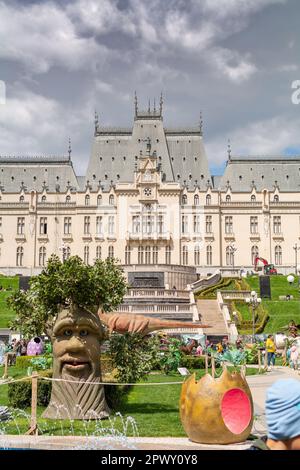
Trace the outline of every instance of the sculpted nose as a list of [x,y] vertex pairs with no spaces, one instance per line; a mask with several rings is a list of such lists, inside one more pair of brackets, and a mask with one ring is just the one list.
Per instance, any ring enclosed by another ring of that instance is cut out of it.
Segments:
[[68,341],[66,346],[66,350],[70,352],[75,352],[83,350],[85,346],[84,345],[83,343],[77,335],[72,335],[72,336],[69,341]]

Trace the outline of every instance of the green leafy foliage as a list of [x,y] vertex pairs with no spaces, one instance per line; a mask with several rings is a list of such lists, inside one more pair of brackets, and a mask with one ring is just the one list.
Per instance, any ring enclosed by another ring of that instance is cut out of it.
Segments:
[[226,351],[222,354],[216,354],[216,358],[218,362],[227,362],[234,366],[236,368],[246,363],[246,356],[244,352],[238,349],[232,349]]
[[123,335],[113,333],[110,338],[109,351],[113,358],[118,373],[117,374],[118,381],[124,383],[134,383],[140,380],[150,372],[154,363],[158,361],[159,345],[159,341],[155,336],[144,338],[137,334],[127,333]]
[[204,369],[205,367],[205,359],[204,357],[200,357],[188,355],[182,355],[180,362],[180,367],[185,367],[190,370],[191,369]]
[[114,310],[121,302],[126,292],[127,286],[123,273],[116,260],[111,258],[104,260],[97,260],[93,266],[84,264],[80,257],[74,255],[62,263],[56,255],[52,255],[49,259],[46,267],[40,275],[32,277],[30,283],[30,289],[26,292],[20,290],[12,294],[7,303],[16,313],[16,317],[10,326],[17,331],[21,331],[26,338],[41,334],[46,331],[51,331],[54,320],[61,306],[67,306],[71,304],[75,304],[81,307],[92,310],[102,307],[104,311]]
[[36,357],[31,359],[30,363],[34,370],[44,370],[48,369],[53,366],[52,365],[53,360],[52,356],[39,356],[41,357]]
[[[10,407],[23,409],[29,407],[31,404],[31,380],[28,378],[27,380],[8,384],[8,403]],[[39,380],[38,385],[37,402],[38,406],[47,406],[50,400],[51,391],[52,385],[50,381]],[[52,371],[46,371],[40,374],[46,377],[52,377]]]
[[163,354],[161,357],[161,364],[164,371],[167,374],[172,371],[177,371],[177,370],[180,365],[181,360],[182,356],[182,352],[180,351],[181,341],[178,340],[174,338],[170,338],[167,350],[163,352]]

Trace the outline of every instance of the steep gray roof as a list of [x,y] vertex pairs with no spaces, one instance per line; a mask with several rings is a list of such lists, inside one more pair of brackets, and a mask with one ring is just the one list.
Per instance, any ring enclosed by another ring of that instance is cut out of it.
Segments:
[[50,192],[60,191],[65,192],[68,186],[77,189],[78,185],[77,179],[69,156],[55,156],[51,157],[45,156],[23,156],[19,157],[15,156],[0,156],[0,184],[2,191],[9,192],[19,192],[23,186],[25,191],[36,190],[41,192],[44,186]]
[[293,157],[275,156],[256,156],[254,157],[232,157],[228,162],[223,176],[219,185],[219,189],[226,190],[227,185],[229,184],[233,192],[250,192],[254,184],[258,192],[264,189],[272,190],[277,186],[281,192],[296,191],[300,192],[300,156]]
[[91,155],[87,171],[86,179],[94,191],[100,182],[107,188],[117,182],[132,182],[135,169],[140,155],[146,155],[147,138],[151,140],[151,153],[156,153],[157,161],[161,168],[165,181],[170,182],[174,181],[184,183],[191,189],[194,188],[195,183],[199,184],[201,189],[206,188],[207,181],[211,179],[207,160],[199,127],[194,128],[164,129],[162,117],[158,111],[137,111],[132,129],[124,128],[103,128],[97,127],[92,147]]

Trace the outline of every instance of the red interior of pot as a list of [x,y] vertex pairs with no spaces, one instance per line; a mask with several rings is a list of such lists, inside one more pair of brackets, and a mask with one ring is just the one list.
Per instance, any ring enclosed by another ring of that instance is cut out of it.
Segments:
[[226,392],[223,396],[221,404],[221,412],[223,420],[227,428],[234,434],[239,434],[243,432],[248,426],[251,420],[251,404],[249,398],[246,393],[242,390],[238,388],[234,388]]

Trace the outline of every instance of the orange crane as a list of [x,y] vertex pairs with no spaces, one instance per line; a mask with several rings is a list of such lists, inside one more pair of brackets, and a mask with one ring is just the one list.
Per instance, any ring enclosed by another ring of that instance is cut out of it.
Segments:
[[264,266],[263,265],[264,274],[267,275],[275,275],[277,274],[277,270],[274,266],[274,264],[269,264],[268,261],[261,257],[257,257],[255,258],[254,269],[256,271],[258,271],[258,266],[257,268],[258,261],[260,261],[262,262]]

